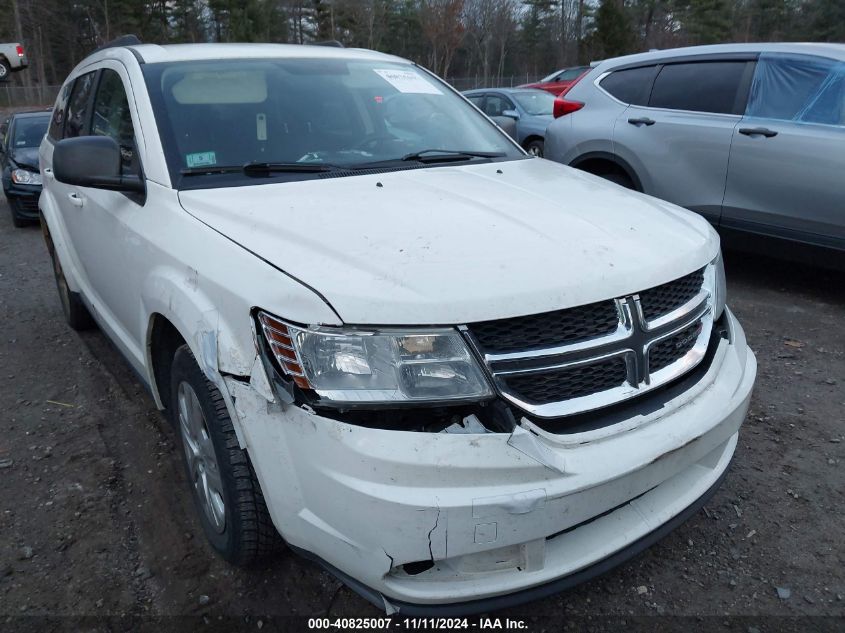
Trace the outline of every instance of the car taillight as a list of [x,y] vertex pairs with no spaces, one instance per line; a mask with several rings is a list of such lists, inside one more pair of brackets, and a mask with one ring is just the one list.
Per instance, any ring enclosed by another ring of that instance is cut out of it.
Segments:
[[16,52],[19,57],[23,57],[25,54],[24,49],[22,45],[18,44],[16,47]]
[[557,97],[554,102],[553,111],[554,118],[558,118],[565,115],[575,112],[583,108],[585,104],[583,102],[565,99],[561,97]]

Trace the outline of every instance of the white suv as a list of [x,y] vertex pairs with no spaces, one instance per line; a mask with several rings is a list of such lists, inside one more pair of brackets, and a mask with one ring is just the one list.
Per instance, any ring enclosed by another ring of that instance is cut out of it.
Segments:
[[727,308],[718,237],[706,222],[691,213],[552,162],[531,158],[465,99],[433,75],[405,60],[369,51],[320,46],[242,45],[115,46],[95,53],[74,70],[61,91],[40,157],[45,182],[40,207],[64,312],[74,329],[95,322],[116,343],[178,430],[202,525],[211,545],[231,563],[248,563],[284,542],[321,563],[387,611],[467,613],[542,597],[601,572],[648,546],[699,508],[726,473],[748,405],[757,365],[738,323]]

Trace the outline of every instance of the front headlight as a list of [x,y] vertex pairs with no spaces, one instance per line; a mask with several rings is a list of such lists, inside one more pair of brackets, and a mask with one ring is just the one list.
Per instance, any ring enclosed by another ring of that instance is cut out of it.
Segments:
[[12,171],[11,176],[12,181],[17,184],[38,185],[42,185],[42,179],[40,173],[31,171],[24,169],[16,169]]
[[724,311],[726,303],[726,280],[722,255],[720,251],[717,257],[712,263],[715,278],[713,288],[713,314],[714,320],[720,319]]
[[313,390],[327,404],[352,406],[356,404],[475,400],[491,396],[492,392],[478,364],[470,353],[462,337],[456,330],[444,328],[411,330],[388,329],[368,331],[325,327],[304,328],[287,323],[265,312],[259,312],[258,316],[266,340],[279,366],[300,388]]

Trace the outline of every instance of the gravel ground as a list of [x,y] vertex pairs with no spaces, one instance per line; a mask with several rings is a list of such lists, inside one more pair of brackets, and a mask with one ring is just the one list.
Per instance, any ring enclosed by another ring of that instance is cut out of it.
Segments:
[[[379,616],[379,612],[315,565],[287,552],[253,570],[233,569],[216,557],[205,543],[184,480],[173,433],[127,365],[99,331],[76,334],[64,324],[46,251],[38,228],[13,229],[5,203],[0,203],[0,470],[0,630],[56,630],[109,623],[107,630],[135,630],[152,621],[155,628],[213,628],[215,623],[253,630],[287,624],[304,629],[306,621],[284,616]],[[728,252],[729,303],[742,322],[759,363],[758,383],[733,464],[725,483],[705,509],[639,558],[566,594],[492,615],[525,621],[529,630],[560,630],[585,624],[593,630],[687,628],[747,631],[845,629],[845,525],[843,521],[845,448],[845,274]]]

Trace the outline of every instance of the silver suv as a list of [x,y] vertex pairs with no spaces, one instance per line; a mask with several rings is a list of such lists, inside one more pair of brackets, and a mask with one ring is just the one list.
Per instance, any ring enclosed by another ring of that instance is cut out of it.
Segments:
[[556,103],[557,118],[546,131],[546,158],[579,168],[699,212],[715,226],[845,250],[845,188],[841,185],[845,167],[845,44],[736,44],[685,48],[634,55],[603,61]]

